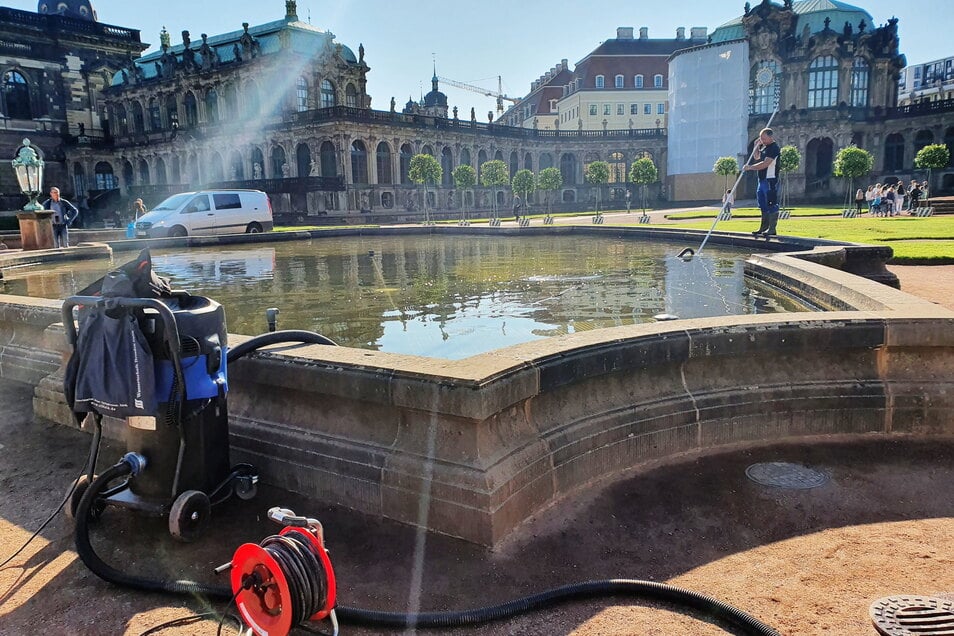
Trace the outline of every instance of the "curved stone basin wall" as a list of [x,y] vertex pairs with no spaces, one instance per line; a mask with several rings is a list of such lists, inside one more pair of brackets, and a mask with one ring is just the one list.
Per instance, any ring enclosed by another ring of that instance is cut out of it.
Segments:
[[[526,518],[567,493],[650,460],[742,442],[769,442],[801,436],[840,434],[954,435],[954,313],[881,284],[827,267],[820,261],[843,266],[852,262],[851,247],[823,247],[797,255],[755,255],[745,265],[748,274],[784,287],[831,312],[727,317],[626,326],[546,339],[455,361],[322,346],[278,346],[230,366],[230,408],[233,458],[258,465],[263,481],[375,515],[381,515],[492,546]],[[56,303],[0,296],[0,374],[36,383],[36,413],[67,424],[73,420],[62,399],[62,369],[55,363],[66,351]],[[122,424],[113,421],[112,434],[120,434]]]

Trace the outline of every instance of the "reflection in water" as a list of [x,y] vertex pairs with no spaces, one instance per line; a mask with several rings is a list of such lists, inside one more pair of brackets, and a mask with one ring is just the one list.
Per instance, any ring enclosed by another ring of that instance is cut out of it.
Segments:
[[[651,321],[655,314],[670,313],[683,318],[803,310],[795,304],[742,277],[742,261],[746,253],[711,249],[687,262],[676,257],[679,245],[607,238],[551,237],[360,237],[291,242],[244,249],[192,249],[186,252],[154,251],[153,258],[156,272],[171,279],[174,287],[213,298],[225,305],[231,333],[257,334],[265,330],[264,309],[280,307],[279,328],[316,330],[347,346],[454,359],[539,338],[588,330]],[[9,271],[3,293],[60,299],[77,292],[115,266],[98,261]]]

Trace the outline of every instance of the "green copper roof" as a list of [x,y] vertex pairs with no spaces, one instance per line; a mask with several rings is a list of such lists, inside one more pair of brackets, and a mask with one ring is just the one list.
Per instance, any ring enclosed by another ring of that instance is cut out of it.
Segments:
[[[812,34],[820,32],[825,28],[824,22],[826,18],[830,18],[830,28],[835,31],[841,32],[846,21],[852,26],[853,30],[857,33],[858,25],[864,19],[868,30],[874,29],[873,19],[869,13],[863,9],[837,0],[798,0],[793,3],[793,11],[797,15],[796,34],[801,35],[805,25],[809,25]],[[742,22],[742,15],[721,25],[714,30],[710,38],[713,43],[744,38],[745,32]]]

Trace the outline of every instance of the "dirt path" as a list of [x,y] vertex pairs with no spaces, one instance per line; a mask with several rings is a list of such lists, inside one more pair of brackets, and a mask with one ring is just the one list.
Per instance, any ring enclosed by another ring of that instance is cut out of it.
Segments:
[[[213,531],[195,545],[176,544],[168,537],[165,522],[109,508],[94,532],[95,549],[108,562],[127,571],[163,578],[195,578],[216,583],[210,568],[229,560],[236,546],[274,534],[278,528],[262,519],[268,506],[281,505],[323,520],[339,580],[341,605],[398,611],[460,609],[493,604],[571,582],[618,577],[664,581],[715,596],[792,635],[873,634],[867,608],[878,598],[899,593],[954,594],[954,441],[892,441],[860,439],[849,442],[824,440],[687,458],[673,464],[634,472],[572,496],[534,518],[493,551],[266,488],[251,502],[231,501],[215,511]],[[137,635],[165,621],[206,610],[203,600],[122,589],[98,580],[75,555],[69,522],[60,515],[22,555],[0,570],[0,634]],[[0,423],[0,543],[0,562],[46,518],[85,459],[87,435],[32,420],[30,387],[0,380],[0,396],[6,415]],[[476,628],[429,632],[454,634],[713,635],[726,632],[697,615],[681,614],[664,605],[611,598],[575,603]],[[763,487],[746,478],[745,467],[760,461],[796,461],[831,475],[830,483],[810,491]],[[210,621],[162,630],[165,635],[216,634],[216,623]],[[342,626],[342,634],[414,633]],[[112,448],[105,459],[113,462],[119,450]]]

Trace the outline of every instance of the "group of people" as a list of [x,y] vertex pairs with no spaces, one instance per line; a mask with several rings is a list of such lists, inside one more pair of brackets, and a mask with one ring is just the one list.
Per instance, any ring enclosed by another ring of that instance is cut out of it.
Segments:
[[915,211],[919,206],[921,201],[926,201],[928,197],[928,181],[919,182],[912,179],[907,187],[900,179],[896,184],[891,185],[878,183],[870,186],[865,190],[859,188],[855,194],[855,201],[858,214],[863,212],[863,206],[867,206],[868,211],[874,215],[891,216],[898,216],[904,211]]

